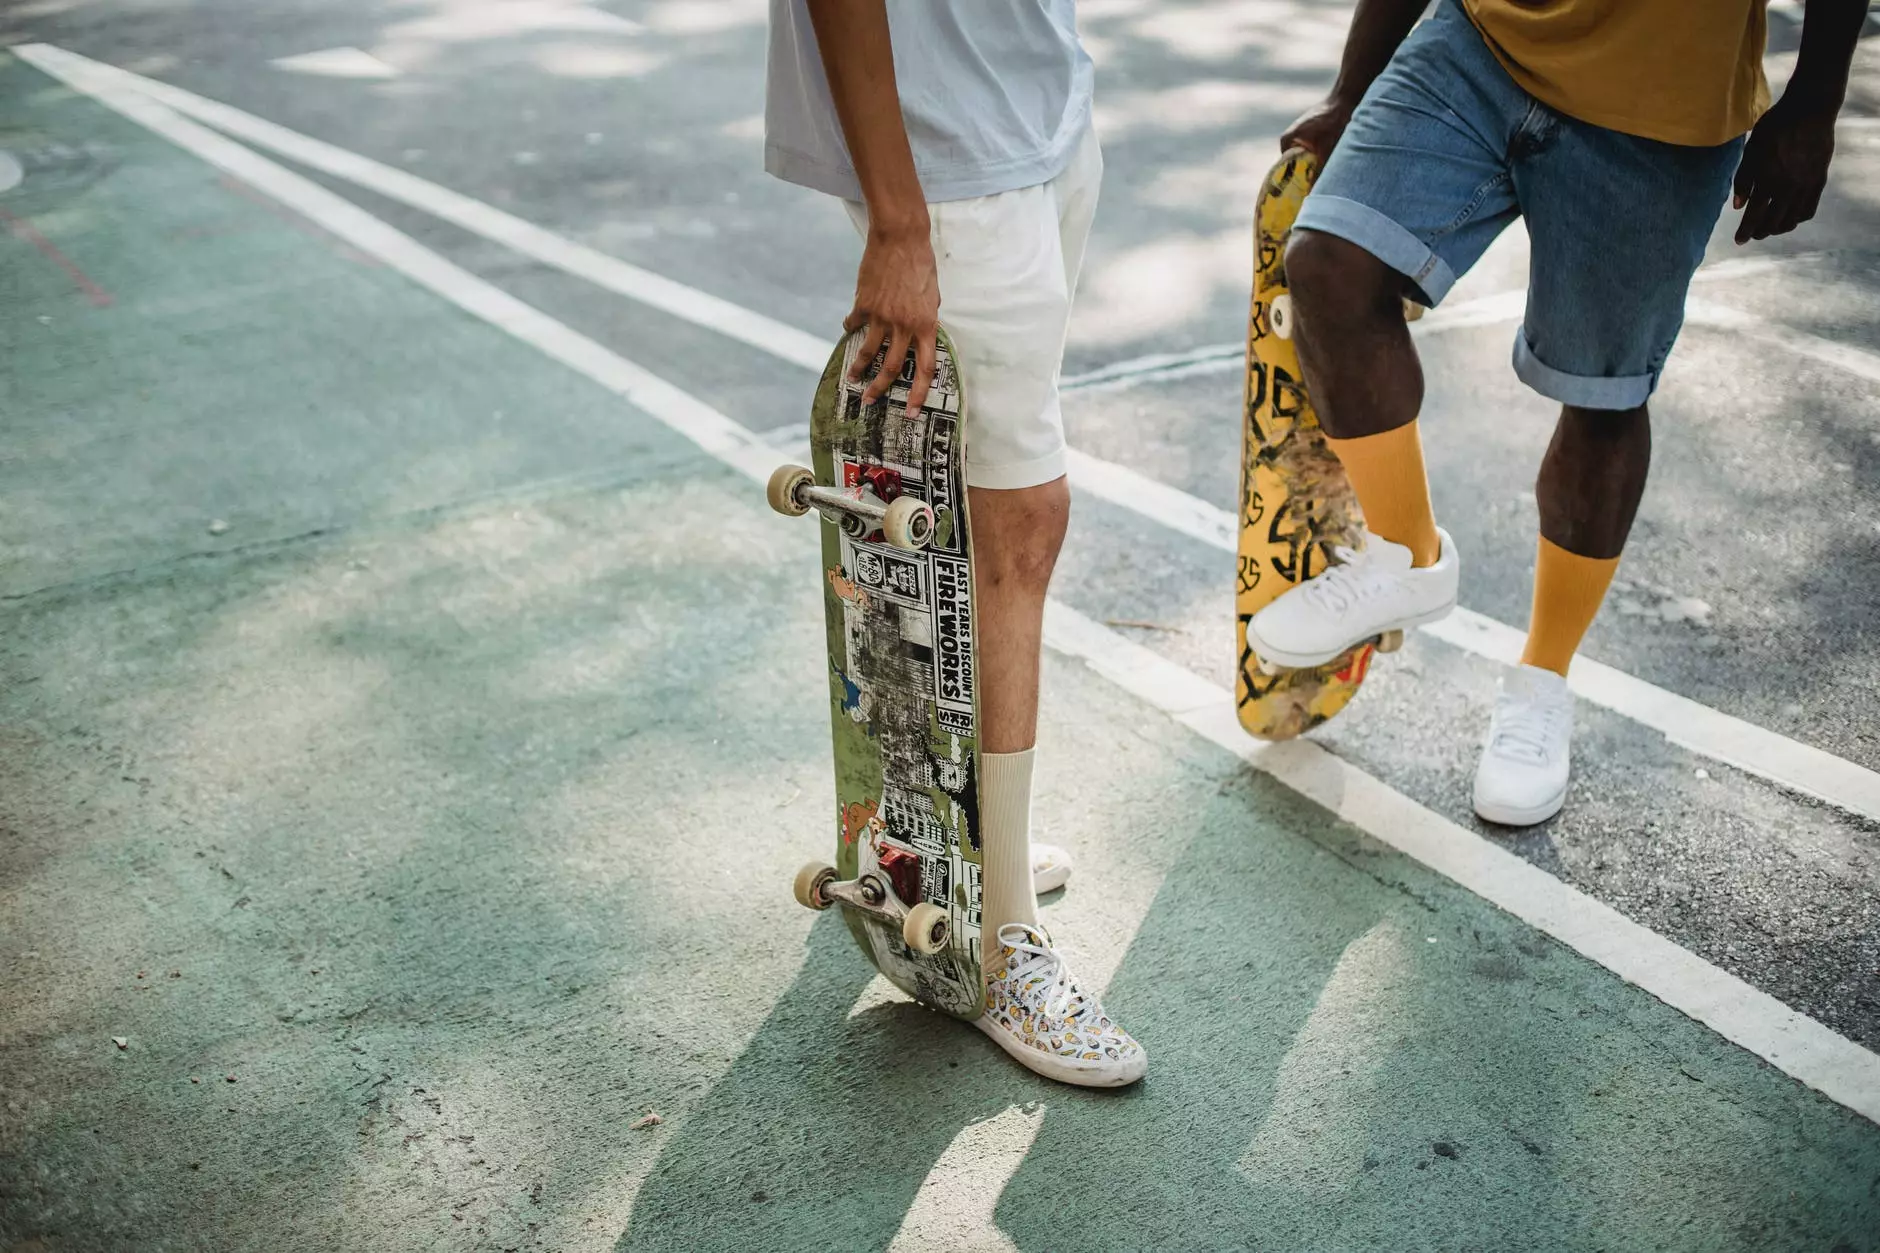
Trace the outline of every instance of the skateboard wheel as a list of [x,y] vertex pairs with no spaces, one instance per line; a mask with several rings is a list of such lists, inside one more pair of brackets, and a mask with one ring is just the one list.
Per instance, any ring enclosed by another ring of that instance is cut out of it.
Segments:
[[1286,668],[1278,663],[1256,655],[1257,666],[1261,673],[1270,677],[1275,677],[1285,672]]
[[934,520],[932,509],[925,502],[910,496],[902,496],[888,504],[881,528],[888,543],[903,550],[918,550],[925,547],[933,532]]
[[1404,633],[1400,630],[1394,630],[1383,633],[1378,640],[1377,647],[1378,653],[1392,653],[1401,649],[1404,642]]
[[1424,306],[1408,298],[1403,298],[1404,315],[1406,322],[1413,322],[1419,319],[1426,311]]
[[800,516],[808,511],[809,505],[798,498],[800,488],[814,483],[813,471],[799,465],[787,464],[777,468],[770,477],[767,486],[767,497],[770,507],[777,512],[789,516]]
[[930,902],[922,902],[911,909],[903,922],[903,939],[912,950],[924,954],[934,954],[945,948],[950,934],[950,919],[945,909]]
[[823,893],[823,889],[837,880],[837,872],[834,867],[823,863],[812,862],[804,866],[797,872],[793,885],[793,893],[798,903],[808,908],[819,911],[828,909],[832,903]]
[[1290,340],[1292,333],[1292,303],[1289,293],[1282,293],[1272,298],[1268,306],[1268,319],[1269,325],[1275,335],[1282,340]]

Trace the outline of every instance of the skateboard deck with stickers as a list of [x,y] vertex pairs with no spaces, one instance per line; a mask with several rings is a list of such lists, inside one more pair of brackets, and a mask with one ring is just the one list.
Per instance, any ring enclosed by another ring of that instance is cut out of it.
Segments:
[[[798,902],[815,909],[840,907],[857,944],[884,976],[915,999],[958,1018],[976,1018],[983,1010],[975,619],[964,461],[965,395],[951,341],[940,331],[933,382],[921,411],[910,420],[905,412],[912,353],[882,401],[864,407],[859,384],[846,377],[861,335],[847,336],[828,360],[811,408],[811,466],[780,466],[769,483],[769,503],[781,513],[819,517],[830,707],[835,765],[834,861],[804,865],[793,886]],[[885,366],[880,352],[865,378]]]
[[[1236,701],[1240,723],[1249,734],[1268,740],[1290,739],[1334,717],[1357,695],[1376,653],[1400,647],[1402,635],[1396,631],[1364,642],[1323,666],[1286,671],[1268,666],[1248,647],[1248,620],[1278,596],[1329,567],[1335,547],[1361,548],[1363,523],[1360,506],[1339,461],[1327,443],[1310,399],[1292,338],[1292,310],[1284,264],[1286,239],[1319,170],[1314,156],[1293,148],[1267,173],[1258,195],[1254,225],[1255,270],[1249,318],[1243,409],[1243,454],[1235,603],[1237,648]],[[1422,311],[1406,302],[1407,317]]]

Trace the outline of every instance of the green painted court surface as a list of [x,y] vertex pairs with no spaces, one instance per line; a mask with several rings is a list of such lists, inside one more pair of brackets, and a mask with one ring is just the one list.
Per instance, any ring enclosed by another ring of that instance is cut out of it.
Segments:
[[796,907],[788,876],[827,845],[832,804],[817,545],[809,527],[775,518],[751,485],[606,391],[362,258],[154,137],[0,56],[0,149],[71,152],[65,171],[0,199],[26,230],[0,237],[0,1249],[1811,1249],[1880,1248],[1880,1129],[1321,810],[1061,657],[1047,656],[1040,834],[1075,849],[1079,870],[1046,922],[1151,1055],[1149,1079],[1126,1093],[1079,1093],[1029,1076],[975,1031],[914,1007],[877,981],[836,918]]

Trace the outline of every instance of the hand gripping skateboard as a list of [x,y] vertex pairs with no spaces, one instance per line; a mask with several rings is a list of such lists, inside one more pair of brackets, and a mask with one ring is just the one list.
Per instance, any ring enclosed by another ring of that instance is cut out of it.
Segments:
[[[1286,239],[1317,173],[1317,160],[1301,149],[1292,149],[1267,173],[1258,196],[1254,225],[1255,271],[1248,328],[1236,597],[1237,641],[1236,703],[1241,724],[1251,735],[1268,740],[1290,739],[1334,717],[1357,694],[1375,654],[1400,648],[1402,632],[1390,632],[1361,643],[1329,663],[1308,669],[1282,670],[1263,662],[1248,646],[1247,621],[1278,596],[1328,568],[1336,546],[1361,547],[1363,522],[1359,505],[1339,461],[1328,446],[1308,394],[1292,337],[1292,306],[1284,266]],[[1406,301],[1406,316],[1416,317],[1422,309]]]
[[910,421],[904,416],[912,354],[883,401],[863,407],[860,384],[846,378],[860,335],[847,337],[833,353],[821,377],[811,415],[812,468],[782,465],[769,480],[769,504],[786,515],[819,514],[836,786],[835,864],[810,863],[798,873],[793,890],[799,902],[817,910],[839,905],[861,950],[889,980],[919,1001],[958,1017],[975,1018],[983,1011],[975,625],[963,450],[965,397],[950,339],[940,331],[934,380],[921,411]]

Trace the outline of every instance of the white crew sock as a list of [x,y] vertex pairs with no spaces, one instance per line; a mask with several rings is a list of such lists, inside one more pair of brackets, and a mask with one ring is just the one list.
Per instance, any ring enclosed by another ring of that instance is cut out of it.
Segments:
[[997,931],[1013,921],[1038,926],[1031,863],[1030,817],[1035,748],[1011,753],[981,753],[980,758],[980,786],[982,861],[982,950],[989,965],[998,955]]

